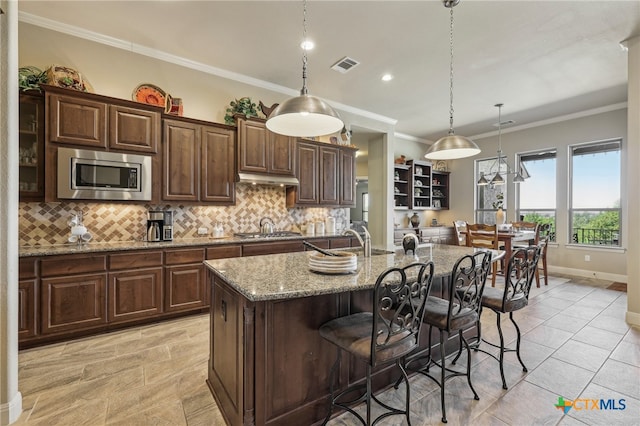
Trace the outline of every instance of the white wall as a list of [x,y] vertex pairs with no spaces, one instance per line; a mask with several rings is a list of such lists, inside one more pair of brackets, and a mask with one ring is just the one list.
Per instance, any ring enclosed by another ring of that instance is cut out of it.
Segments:
[[[622,250],[616,250],[596,248],[580,249],[567,247],[568,208],[568,145],[579,143],[614,138],[622,138],[624,147],[628,144],[627,133],[627,112],[625,108],[518,131],[503,131],[502,140],[502,148],[510,163],[514,164],[516,153],[549,148],[557,148],[557,246],[550,246],[548,253],[548,261],[551,269],[556,271],[616,280],[626,282],[626,253]],[[478,156],[452,162],[452,203],[455,207],[455,212],[463,219],[474,221],[474,160],[497,156],[498,145],[497,136],[474,140],[483,150]],[[628,219],[626,199],[626,148],[623,149],[622,194],[622,221],[623,236],[628,237]],[[510,178],[507,188],[508,207],[507,221],[515,220],[515,187]],[[591,261],[586,263],[584,259],[585,254],[590,254]],[[628,238],[621,243],[626,247]]]

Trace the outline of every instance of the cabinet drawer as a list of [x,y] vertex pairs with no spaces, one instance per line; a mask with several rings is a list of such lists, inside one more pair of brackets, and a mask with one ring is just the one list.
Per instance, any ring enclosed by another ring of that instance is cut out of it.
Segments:
[[20,258],[19,261],[19,278],[22,280],[36,277],[36,258]]
[[109,256],[109,263],[110,271],[135,268],[142,268],[162,265],[162,251],[145,251],[143,252],[125,252],[117,254],[113,254]]
[[211,247],[207,248],[206,255],[206,259],[210,260],[215,259],[238,257],[242,256],[242,245],[222,245],[224,246]]
[[330,239],[330,248],[334,249],[337,248],[347,248],[352,247],[352,238],[350,237],[338,237],[340,238],[336,238]]
[[205,251],[203,247],[199,249],[169,250],[165,252],[165,259],[166,265],[172,265],[194,263],[203,262],[205,258]]
[[107,255],[79,256],[72,256],[48,257],[41,260],[41,271],[43,277],[63,275],[68,275],[92,272],[105,272],[107,263]]
[[249,256],[282,253],[304,251],[304,246],[301,240],[296,241],[286,241],[265,243],[243,244],[243,256]]

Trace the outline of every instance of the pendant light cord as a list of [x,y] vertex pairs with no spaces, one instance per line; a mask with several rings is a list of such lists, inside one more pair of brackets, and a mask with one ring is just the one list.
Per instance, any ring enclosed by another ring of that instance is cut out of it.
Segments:
[[[307,77],[307,51],[306,46],[303,49],[303,67],[302,72],[303,86],[301,90],[301,95],[305,95],[309,93],[308,92],[306,83]],[[307,4],[306,0],[303,0],[303,47],[307,40]]]
[[454,26],[453,5],[450,9],[450,126],[449,135],[454,135],[453,122],[453,117],[454,113],[453,104],[453,86],[454,72],[453,63],[454,59],[453,50],[453,30]]

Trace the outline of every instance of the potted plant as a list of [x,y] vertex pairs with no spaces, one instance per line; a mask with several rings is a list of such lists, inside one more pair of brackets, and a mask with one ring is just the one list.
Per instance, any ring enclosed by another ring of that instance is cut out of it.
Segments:
[[224,118],[226,124],[231,125],[235,125],[234,114],[243,114],[246,118],[253,117],[258,117],[258,113],[257,106],[249,97],[243,97],[230,102],[230,107],[226,109],[226,114]]
[[19,86],[20,90],[35,90],[40,91],[40,84],[46,84],[48,81],[47,73],[34,66],[27,66],[25,67],[19,67]]

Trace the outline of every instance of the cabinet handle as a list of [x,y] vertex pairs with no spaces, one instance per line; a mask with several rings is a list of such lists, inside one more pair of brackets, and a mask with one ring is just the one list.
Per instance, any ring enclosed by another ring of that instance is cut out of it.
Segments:
[[223,299],[221,303],[222,317],[225,323],[227,320],[227,306],[225,301]]

